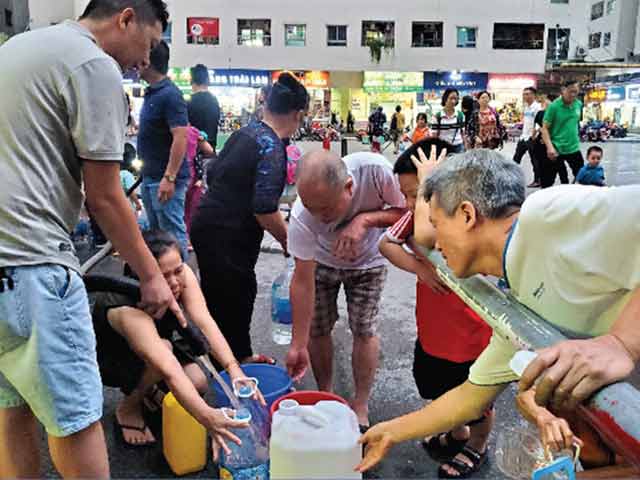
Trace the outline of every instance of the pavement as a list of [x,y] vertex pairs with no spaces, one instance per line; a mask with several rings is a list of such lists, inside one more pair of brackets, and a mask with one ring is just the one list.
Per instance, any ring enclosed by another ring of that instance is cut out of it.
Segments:
[[[382,343],[381,361],[370,404],[372,422],[377,423],[416,410],[423,405],[415,386],[411,371],[415,330],[415,277],[390,266],[388,279],[383,295],[380,314],[380,331]],[[142,449],[131,449],[116,441],[113,434],[114,409],[120,397],[120,392],[105,387],[104,423],[110,457],[112,477],[117,478],[169,478],[173,476],[163,459],[160,446]],[[282,366],[287,348],[275,345],[271,340],[270,326],[270,289],[272,281],[285,267],[285,260],[280,253],[262,253],[257,266],[258,292],[251,332],[256,352],[273,354]],[[437,464],[430,460],[416,440],[396,446],[380,465],[367,474],[367,478],[437,478]],[[603,143],[605,151],[604,164],[608,182],[612,185],[640,183],[640,146],[632,143]],[[335,356],[335,392],[348,399],[353,391],[350,361],[352,338],[346,324],[346,303],[342,293],[338,304],[341,318],[334,332]],[[490,446],[491,451],[490,462],[473,478],[492,479],[505,478],[495,465],[494,451],[496,434],[506,427],[517,425],[521,420],[514,406],[515,387],[511,386],[501,395],[496,404],[497,420]],[[111,257],[101,264],[99,270],[113,273],[121,271],[122,265],[118,259]],[[49,460],[43,435],[42,458],[47,478],[57,476]],[[217,478],[217,469],[210,461],[207,468],[192,478]],[[308,373],[297,389],[315,389],[315,383]],[[525,157],[523,165],[529,183],[532,176],[530,161]],[[277,252],[272,239],[266,238],[263,249]],[[505,155],[513,155],[514,143],[505,147]],[[361,146],[349,141],[350,151],[361,150]],[[320,143],[302,145],[304,149],[320,148]],[[636,386],[640,386],[640,375],[636,374],[632,381]],[[392,161],[390,148],[385,154]],[[340,145],[334,143],[333,147],[339,152]]]

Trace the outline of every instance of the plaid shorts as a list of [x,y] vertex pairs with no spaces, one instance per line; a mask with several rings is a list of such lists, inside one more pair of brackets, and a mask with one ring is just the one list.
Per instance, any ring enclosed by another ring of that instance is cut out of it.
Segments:
[[377,332],[377,317],[379,310],[379,305],[387,274],[387,266],[382,266],[364,270],[347,270],[318,265],[316,269],[316,296],[315,313],[311,328],[311,337],[317,337],[329,335],[339,318],[338,312],[337,299],[341,285],[344,285],[348,308],[349,326],[354,336],[365,337],[375,336]]

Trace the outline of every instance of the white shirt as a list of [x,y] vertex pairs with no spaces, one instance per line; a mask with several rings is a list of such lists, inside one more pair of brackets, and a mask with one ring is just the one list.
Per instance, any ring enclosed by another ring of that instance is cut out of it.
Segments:
[[541,104],[535,100],[531,105],[525,106],[524,112],[522,136],[522,140],[529,140],[532,136],[534,132],[535,124],[535,118],[537,114],[542,108]]
[[[640,189],[638,185],[608,188],[568,185],[546,189],[530,196],[525,202],[507,247],[505,256],[506,276],[513,294],[516,299],[562,331],[574,337],[600,336],[608,332],[640,284]],[[507,364],[518,349],[495,331],[490,343],[471,368],[469,380],[476,385],[493,385],[518,380]]]

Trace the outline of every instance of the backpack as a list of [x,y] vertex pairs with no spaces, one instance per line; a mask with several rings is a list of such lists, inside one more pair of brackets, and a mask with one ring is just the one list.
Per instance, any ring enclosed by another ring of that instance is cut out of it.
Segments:
[[[458,130],[462,130],[465,124],[465,119],[463,111],[457,111],[457,120],[456,129],[452,140],[455,141],[456,136],[458,132]],[[436,113],[437,129],[437,133],[438,139],[440,136],[441,127],[442,121],[442,111]]]
[[390,129],[391,131],[395,131],[397,128],[397,114],[392,115],[392,119],[390,125]]
[[286,180],[288,185],[294,185],[296,182],[296,173],[299,161],[302,156],[302,150],[296,145],[292,144],[286,147],[287,161],[287,178]]

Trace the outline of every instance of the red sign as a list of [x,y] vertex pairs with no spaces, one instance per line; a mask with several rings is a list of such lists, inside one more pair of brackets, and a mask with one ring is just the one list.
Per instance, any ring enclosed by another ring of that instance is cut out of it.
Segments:
[[488,90],[492,92],[498,90],[523,90],[528,87],[537,87],[538,75],[534,74],[493,74],[489,73]]
[[219,18],[191,17],[187,19],[187,43],[192,44],[211,44],[215,45],[219,44]]
[[[315,88],[324,89],[329,88],[329,82],[330,74],[326,71],[285,71],[293,75],[307,88]],[[274,71],[272,74],[272,80],[275,84],[283,71]]]

